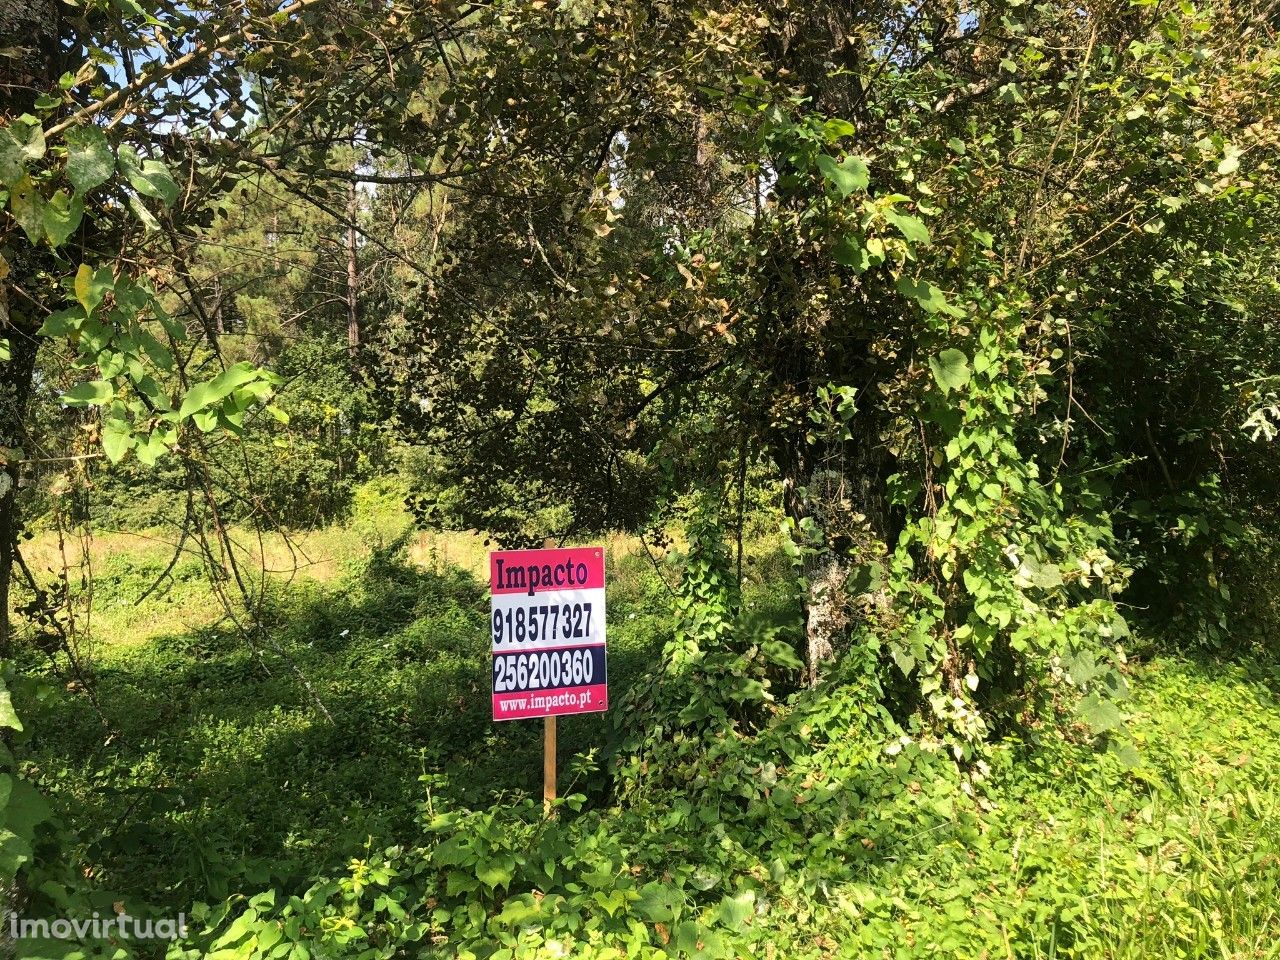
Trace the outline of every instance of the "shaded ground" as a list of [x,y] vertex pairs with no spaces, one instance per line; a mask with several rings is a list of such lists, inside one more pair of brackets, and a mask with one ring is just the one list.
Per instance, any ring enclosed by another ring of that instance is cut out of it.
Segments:
[[[198,564],[185,560],[173,570],[174,581],[137,608],[131,605],[168,563],[162,550],[117,556],[101,565],[95,588],[98,603],[135,610],[140,631],[154,627],[153,608],[170,607],[169,620],[189,616],[190,628],[140,639],[124,631],[96,648],[97,696],[112,731],[110,735],[84,698],[55,697],[22,708],[37,736],[31,744],[34,776],[83,835],[85,857],[106,885],[181,906],[270,882],[287,884],[360,853],[371,838],[403,837],[428,790],[470,807],[540,792],[542,724],[491,722],[487,587],[470,572],[444,562],[439,551],[378,549],[346,560],[329,579],[298,578],[273,590],[267,623],[275,649],[252,650],[230,630],[217,626]],[[669,630],[669,589],[644,554],[610,555],[609,674],[613,703],[652,664]],[[559,733],[562,791],[591,781],[592,760],[614,735],[611,713],[561,719]],[[307,677],[336,722],[327,722],[294,676],[293,664]],[[788,605],[775,583],[759,593],[759,604]],[[119,612],[111,626],[123,630],[129,619]]]

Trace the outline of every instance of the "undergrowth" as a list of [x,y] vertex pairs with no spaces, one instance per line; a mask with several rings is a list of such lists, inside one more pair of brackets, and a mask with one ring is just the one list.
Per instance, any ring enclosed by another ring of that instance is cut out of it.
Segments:
[[[103,647],[97,690],[110,730],[78,699],[53,690],[20,708],[33,731],[25,773],[46,791],[75,843],[67,854],[101,895],[94,901],[52,879],[34,894],[47,907],[109,908],[122,889],[131,913],[189,916],[192,930],[169,956],[218,958],[675,956],[1272,957],[1280,946],[1280,674],[1273,666],[1160,659],[1129,669],[1134,695],[1122,705],[1138,763],[1101,748],[1084,726],[1040,722],[971,756],[922,727],[901,726],[864,687],[855,649],[824,689],[796,692],[795,597],[784,563],[769,550],[752,554],[744,603],[722,605],[640,554],[611,560],[610,675],[618,705],[611,715],[570,718],[561,723],[562,800],[550,821],[537,802],[541,725],[490,722],[484,591],[471,575],[445,565],[415,566],[392,546],[353,562],[331,583],[299,581],[272,593],[268,620],[274,636],[308,674],[337,722],[326,724],[271,650],[257,654],[216,624],[146,642]],[[20,956],[109,955],[127,944],[23,942]]]

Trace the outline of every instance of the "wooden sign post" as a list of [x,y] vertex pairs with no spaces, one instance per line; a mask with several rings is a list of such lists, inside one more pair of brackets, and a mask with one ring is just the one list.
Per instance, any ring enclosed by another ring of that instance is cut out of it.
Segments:
[[550,816],[557,793],[556,775],[557,715],[601,712],[608,708],[607,663],[605,645],[605,571],[603,546],[519,551],[496,551],[490,554],[493,685],[492,701],[494,721],[544,718],[543,807]]
[[552,805],[557,795],[556,773],[557,731],[557,721],[555,715],[544,718],[544,740],[543,789],[544,813],[548,816],[552,816]]

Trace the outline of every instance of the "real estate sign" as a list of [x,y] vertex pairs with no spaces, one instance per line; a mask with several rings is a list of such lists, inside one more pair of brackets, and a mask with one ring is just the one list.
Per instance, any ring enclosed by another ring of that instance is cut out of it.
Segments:
[[505,551],[490,553],[491,591],[491,629],[493,672],[492,703],[494,720],[499,721],[604,711],[608,708],[607,669],[605,646],[605,590],[604,551],[602,547]]

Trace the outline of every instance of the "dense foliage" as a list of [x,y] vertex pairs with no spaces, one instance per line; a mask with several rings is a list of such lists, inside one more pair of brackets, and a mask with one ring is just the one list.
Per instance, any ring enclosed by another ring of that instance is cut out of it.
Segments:
[[[1277,918],[1237,911],[1225,874],[1211,898],[1194,870],[1233,857],[1251,897],[1274,891],[1274,779],[1252,769],[1213,785],[1199,836],[1158,818],[1190,791],[1130,688],[1135,654],[1276,656],[1280,462],[1279,14],[1270,0],[922,3],[471,2],[38,0],[0,6],[0,24],[22,41],[0,50],[0,657],[0,868],[31,909],[107,904],[118,882],[163,901],[213,899],[175,955],[260,956],[561,953],[722,955],[774,950],[812,921],[822,933],[788,955],[887,945],[931,903],[952,925],[912,932],[905,948],[1075,953],[1265,945]],[[509,804],[446,788],[441,756],[421,754],[423,799],[399,764],[370,803],[418,803],[417,817],[345,813],[352,828],[315,829],[296,850],[271,834],[285,785],[243,815],[257,826],[243,859],[201,833],[202,817],[176,815],[154,785],[201,761],[183,750],[126,748],[134,768],[105,770],[75,744],[153,736],[214,679],[241,685],[258,668],[294,713],[254,729],[285,738],[271,763],[297,767],[303,808],[331,818],[327,792],[354,792],[372,760],[333,776],[359,726],[410,739],[451,709],[435,678],[406,664],[451,650],[459,750],[503,748],[477,719],[476,586],[437,557],[426,581],[402,556],[415,532],[371,521],[405,500],[421,529],[466,530],[507,547],[630,534],[655,568],[622,611],[669,618],[621,631],[656,667],[628,672],[607,745],[580,763],[589,787],[549,821],[495,770],[476,775]],[[1059,810],[1113,788],[1136,852],[1108,877],[1073,878],[1082,906],[1054,901],[1047,846],[994,841],[1018,821],[1002,804]],[[102,600],[141,608],[173,592],[202,596],[198,622],[131,658],[103,652]],[[69,822],[68,806],[92,801],[75,779],[101,778],[167,828],[147,842]],[[292,585],[315,560],[304,535],[335,522],[372,557],[333,593]],[[95,562],[93,537],[104,529],[165,540],[170,553],[142,570]],[[1204,924],[1128,940],[1160,897]],[[1145,696],[1194,714],[1164,679],[1193,669],[1161,660]],[[1006,923],[952,913],[990,896],[1027,906]],[[902,865],[910,854],[957,881],[950,898]],[[1053,797],[1050,768],[1080,769],[1080,796]],[[340,876],[313,849],[330,840],[353,860]],[[1147,899],[1112,904],[1109,891],[1142,877]],[[1266,682],[1240,673],[1232,708]],[[366,829],[405,840],[350,845]],[[982,867],[969,873],[959,847],[980,848]],[[155,864],[188,843],[186,866]]]
[[[1280,801],[1275,668],[1156,660],[1131,673],[1136,691],[1125,717],[1143,759],[1133,770],[1080,734],[1064,738],[1045,725],[1004,741],[964,772],[926,732],[897,732],[856,687],[781,702],[741,696],[671,717],[663,764],[602,771],[598,749],[637,730],[630,714],[562,720],[566,796],[559,821],[546,821],[528,799],[538,775],[539,728],[488,722],[482,585],[458,568],[411,566],[395,551],[351,557],[334,579],[281,591],[273,611],[289,655],[301,658],[344,725],[328,726],[300,699],[277,654],[259,664],[225,628],[118,628],[131,642],[103,652],[99,696],[121,731],[114,751],[96,749],[98,720],[84,699],[23,702],[37,736],[26,752],[59,815],[81,824],[62,856],[96,874],[88,893],[42,862],[39,878],[67,909],[103,909],[123,897],[131,913],[189,912],[192,935],[171,955],[266,956],[451,956],[507,950],[522,956],[841,956],[849,948],[907,956],[988,949],[991,955],[1201,957],[1209,945],[1230,956],[1265,956],[1274,943]],[[663,684],[696,682],[687,655],[716,632],[713,620],[695,626],[693,604],[674,622],[659,601],[682,564],[651,565],[619,545],[613,554],[611,680],[643,711],[651,708],[650,666],[667,636],[680,635],[687,674]],[[745,598],[760,625],[789,623],[793,615],[779,586],[788,562],[775,543],[749,543]],[[166,560],[150,547],[116,556],[102,573],[103,590],[135,600]],[[133,608],[135,623],[178,605],[185,624],[201,618],[201,577],[191,568],[163,595]],[[759,735],[698,738],[708,715],[735,720],[772,716]],[[483,543],[441,540],[434,549],[480,560]],[[404,525],[364,515],[335,538]],[[799,671],[774,664],[768,693],[783,690]],[[626,801],[601,802],[609,781]]]

